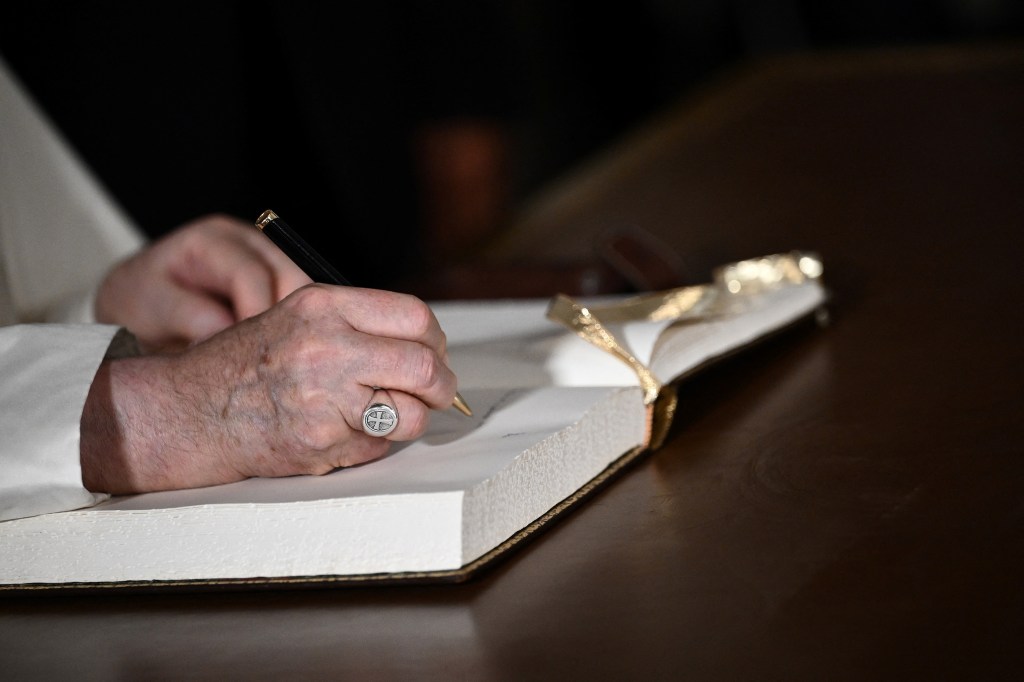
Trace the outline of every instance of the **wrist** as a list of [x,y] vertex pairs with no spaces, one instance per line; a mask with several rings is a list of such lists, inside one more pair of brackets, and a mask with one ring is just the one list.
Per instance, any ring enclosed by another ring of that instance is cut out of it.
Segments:
[[80,450],[83,485],[91,491],[124,494],[202,486],[242,478],[224,470],[208,423],[202,418],[198,400],[180,390],[187,384],[192,391],[204,388],[175,379],[182,369],[180,356],[148,356],[103,361],[89,391],[82,416]]
[[111,369],[113,361],[105,360],[98,369],[92,383],[84,406],[80,424],[80,456],[81,474],[84,487],[93,492],[112,492],[123,487],[127,466],[125,460],[121,426],[116,417],[112,398]]

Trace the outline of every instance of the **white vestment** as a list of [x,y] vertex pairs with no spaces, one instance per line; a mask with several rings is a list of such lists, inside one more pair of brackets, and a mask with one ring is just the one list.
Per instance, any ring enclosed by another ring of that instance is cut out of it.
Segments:
[[87,491],[82,485],[79,456],[79,427],[83,406],[96,371],[118,328],[94,323],[93,294],[104,273],[116,262],[142,246],[142,236],[91,175],[0,61],[0,520],[73,509],[93,504],[107,497]]

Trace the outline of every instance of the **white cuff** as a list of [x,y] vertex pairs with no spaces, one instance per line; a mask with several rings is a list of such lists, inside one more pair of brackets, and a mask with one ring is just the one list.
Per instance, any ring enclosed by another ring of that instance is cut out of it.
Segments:
[[0,520],[68,510],[96,504],[109,496],[90,492],[82,486],[80,460],[80,424],[83,408],[96,372],[120,328],[106,325],[29,324],[0,327],[0,435]]

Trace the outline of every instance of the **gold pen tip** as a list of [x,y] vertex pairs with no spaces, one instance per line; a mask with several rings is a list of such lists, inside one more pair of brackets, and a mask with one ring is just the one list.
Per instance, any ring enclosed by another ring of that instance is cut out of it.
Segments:
[[465,401],[460,394],[457,393],[455,397],[453,402],[453,406],[466,416],[470,417],[474,415],[471,409]]

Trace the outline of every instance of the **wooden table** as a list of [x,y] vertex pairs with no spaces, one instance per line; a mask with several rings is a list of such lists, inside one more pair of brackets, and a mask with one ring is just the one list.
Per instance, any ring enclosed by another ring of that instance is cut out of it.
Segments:
[[1024,348],[1021,334],[1024,207],[1024,49],[1010,48],[789,58],[746,68],[687,101],[538,198],[501,250],[506,257],[587,257],[588,234],[626,224],[640,225],[673,246],[697,280],[719,262],[795,248],[819,250],[834,297],[830,327],[797,331],[696,378],[683,392],[681,414],[667,445],[507,560],[465,585],[182,595],[8,598],[0,603],[0,677],[7,679],[732,679],[1019,678],[1024,656]]

